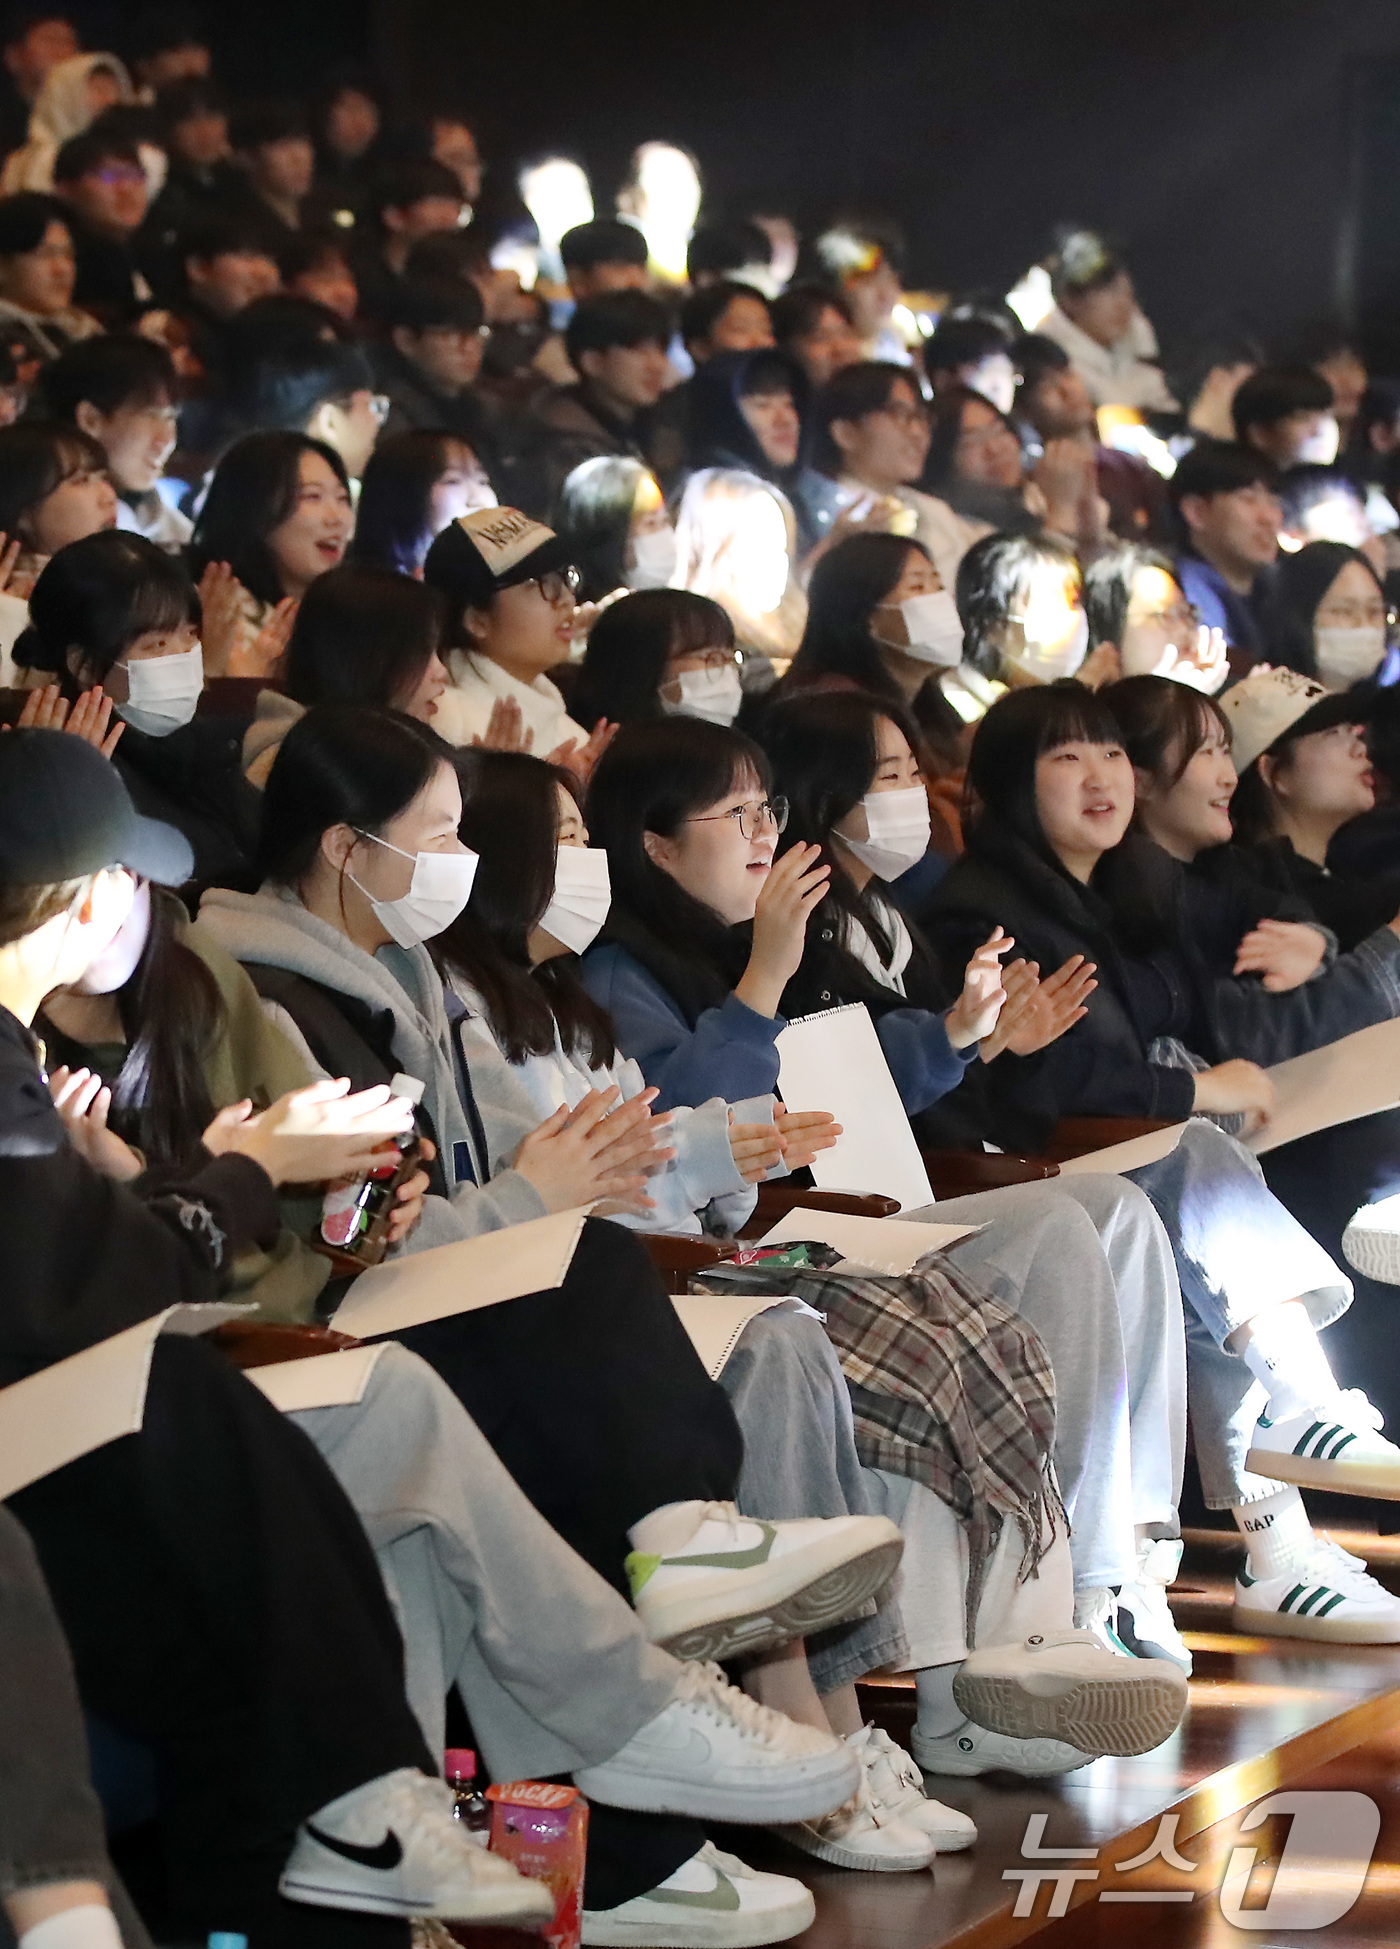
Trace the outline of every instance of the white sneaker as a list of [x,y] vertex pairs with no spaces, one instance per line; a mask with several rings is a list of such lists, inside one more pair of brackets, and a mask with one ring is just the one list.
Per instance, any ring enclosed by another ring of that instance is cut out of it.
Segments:
[[760,1823],[811,1820],[840,1806],[858,1790],[860,1771],[857,1758],[836,1736],[798,1723],[757,1703],[727,1681],[718,1665],[687,1663],[672,1701],[608,1760],[574,1774],[581,1792],[606,1804],[650,1812],[683,1814],[705,1819]]
[[921,1736],[916,1724],[911,1739],[915,1758],[925,1774],[959,1777],[970,1777],[1000,1770],[1032,1778],[1063,1774],[1090,1764],[1091,1755],[1055,1739],[1013,1739],[967,1721],[950,1734],[935,1737]]
[[1176,1626],[1167,1597],[1168,1588],[1177,1580],[1183,1549],[1180,1539],[1146,1540],[1139,1546],[1136,1577],[1118,1588],[1115,1609],[1115,1636],[1127,1652],[1138,1658],[1167,1659],[1189,1676],[1193,1667],[1192,1656]]
[[1361,1207],[1352,1217],[1342,1235],[1342,1251],[1349,1264],[1364,1275],[1382,1283],[1400,1284],[1400,1193]]
[[541,1883],[524,1878],[507,1860],[477,1847],[453,1816],[453,1795],[445,1783],[405,1767],[363,1785],[321,1809],[300,1827],[278,1886],[289,1900],[323,1907],[402,1916],[434,1916],[452,1920],[531,1927],[553,1918],[554,1899]]
[[581,1940],[584,1945],[638,1945],[638,1949],[749,1949],[790,1939],[810,1927],[816,1915],[813,1896],[800,1882],[788,1877],[758,1872],[708,1842],[658,1887],[610,1910],[583,1911]]
[[940,1854],[963,1851],[977,1842],[977,1826],[967,1815],[926,1796],[922,1775],[913,1758],[882,1729],[870,1724],[844,1742],[858,1755],[873,1804],[896,1816],[905,1825],[927,1834]]
[[1154,1749],[1177,1728],[1187,1705],[1187,1683],[1181,1671],[1168,1661],[1138,1659],[1108,1652],[1089,1631],[1064,1630],[1033,1635],[1020,1644],[988,1647],[971,1652],[954,1677],[953,1694],[960,1709],[977,1724],[1020,1740],[1042,1736],[1064,1741],[1090,1755],[1131,1755]]
[[771,1522],[742,1517],[731,1502],[705,1503],[695,1532],[682,1551],[666,1557],[634,1551],[626,1559],[634,1606],[650,1639],[682,1658],[720,1661],[756,1653],[849,1620],[885,1588],[902,1558],[903,1541],[897,1526],[886,1517],[849,1517]]
[[1073,1626],[1075,1630],[1090,1635],[1105,1653],[1123,1657],[1133,1655],[1117,1636],[1117,1612],[1116,1591],[1103,1586],[1076,1591],[1074,1597]]
[[857,1793],[849,1802],[818,1821],[775,1827],[774,1832],[796,1847],[818,1859],[849,1869],[879,1872],[910,1872],[932,1867],[937,1851],[932,1837],[904,1823],[890,1810],[876,1806],[863,1775]]
[[1379,1434],[1384,1418],[1361,1390],[1351,1389],[1314,1409],[1275,1421],[1261,1415],[1245,1462],[1249,1469],[1265,1477],[1304,1487],[1400,1500],[1400,1449]]
[[1400,1643],[1400,1602],[1367,1573],[1363,1562],[1323,1536],[1319,1536],[1288,1572],[1269,1578],[1255,1578],[1246,1563],[1235,1585],[1233,1618],[1238,1629],[1255,1633],[1345,1643]]

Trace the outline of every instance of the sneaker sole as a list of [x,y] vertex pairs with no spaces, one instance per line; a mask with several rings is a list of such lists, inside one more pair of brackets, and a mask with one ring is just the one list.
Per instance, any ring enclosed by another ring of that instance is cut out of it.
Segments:
[[689,1776],[671,1776],[610,1768],[607,1763],[575,1774],[575,1782],[586,1797],[629,1810],[751,1825],[815,1820],[829,1813],[853,1796],[859,1787],[859,1763],[850,1752],[840,1751],[804,1762],[805,1771],[755,1766],[742,1785],[724,1785]]
[[1349,1644],[1386,1644],[1400,1642],[1400,1619],[1387,1624],[1354,1619],[1317,1618],[1270,1610],[1256,1610],[1243,1605],[1237,1599],[1232,1610],[1235,1629],[1245,1633]]
[[1361,1224],[1354,1228],[1349,1225],[1342,1237],[1342,1253],[1352,1268],[1379,1283],[1400,1284],[1400,1239],[1394,1232],[1373,1230]]
[[1090,1764],[1094,1756],[1076,1750],[1073,1757],[1063,1764],[1014,1767],[1004,1762],[992,1761],[972,1761],[960,1763],[960,1756],[933,1752],[921,1748],[917,1740],[911,1740],[911,1751],[921,1771],[935,1778],[976,1778],[999,1772],[1020,1779],[1059,1778]]
[[689,1925],[682,1919],[616,1919],[609,1911],[583,1913],[581,1943],[591,1949],[688,1949],[764,1949],[764,1945],[787,1941],[810,1927],[815,1919],[815,1901],[805,1889],[806,1902],[793,1901],[783,1908],[745,1915],[743,1911],[698,1910]]
[[682,1660],[723,1662],[734,1657],[752,1655],[848,1621],[888,1585],[903,1555],[903,1539],[896,1535],[837,1563],[812,1564],[810,1551],[765,1567],[768,1575],[747,1579],[733,1594],[734,1609],[714,1615],[715,1596],[683,1595],[638,1612],[650,1639]]
[[285,1875],[279,1879],[279,1892],[284,1898],[301,1904],[339,1910],[405,1917],[423,1917],[483,1925],[493,1924],[532,1929],[551,1919],[553,1904],[543,1912],[537,1900],[522,1896],[503,1906],[500,1896],[482,1897],[476,1907],[453,1906],[450,1910],[431,1906],[407,1896],[393,1896],[385,1892],[315,1881],[300,1875]]
[[1251,1447],[1246,1456],[1246,1467],[1254,1473],[1300,1487],[1400,1501],[1400,1469],[1378,1463],[1327,1461],[1281,1452]]
[[965,1667],[954,1679],[953,1693],[960,1710],[976,1725],[1015,1739],[1052,1738],[1092,1756],[1131,1756],[1154,1749],[1175,1731],[1182,1717],[1187,1690],[1184,1677],[1175,1685],[1165,1678],[1135,1678],[1127,1682],[1093,1678],[1070,1683],[1064,1691],[1052,1696],[1033,1696],[1015,1677],[965,1672]]
[[870,1872],[906,1873],[927,1870],[933,1866],[936,1850],[931,1841],[927,1849],[912,1855],[873,1854],[832,1841],[822,1839],[806,1826],[776,1825],[771,1831],[787,1843],[810,1857],[853,1871]]

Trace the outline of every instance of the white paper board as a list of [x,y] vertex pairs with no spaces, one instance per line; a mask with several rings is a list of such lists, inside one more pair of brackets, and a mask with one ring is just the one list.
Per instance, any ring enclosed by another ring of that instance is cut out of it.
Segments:
[[249,1369],[246,1375],[280,1411],[285,1413],[360,1403],[371,1376],[386,1347],[381,1345],[336,1350],[330,1353]]
[[797,1207],[785,1214],[759,1242],[766,1245],[800,1239],[821,1241],[844,1255],[843,1269],[864,1270],[904,1277],[929,1252],[945,1249],[981,1228],[966,1224],[933,1224],[893,1218],[880,1219]]
[[0,1390],[0,1501],[102,1446],[140,1429],[154,1344],[168,1317],[167,1311]]
[[1155,1162],[1168,1155],[1175,1149],[1186,1126],[1184,1122],[1168,1126],[1155,1132],[1060,1162],[1059,1171],[1061,1176],[1094,1173],[1123,1174],[1133,1169]]
[[867,1009],[858,1003],[800,1019],[785,1028],[776,1040],[780,1059],[779,1093],[789,1110],[828,1110],[844,1130],[834,1147],[819,1153],[811,1169],[818,1188],[883,1194],[898,1199],[902,1209],[914,1209],[934,1203],[933,1193],[906,1114]]
[[1280,1145],[1351,1120],[1400,1107],[1400,1019],[1372,1025],[1335,1042],[1272,1067],[1268,1072],[1275,1086],[1275,1110],[1268,1122],[1249,1142],[1260,1155]]
[[760,1297],[717,1294],[673,1297],[673,1304],[681,1321],[710,1377],[716,1380],[725,1367],[745,1328],[754,1317],[776,1307],[803,1304],[781,1296]]
[[333,1319],[336,1329],[363,1339],[398,1332],[416,1325],[497,1304],[524,1295],[557,1287],[568,1271],[588,1212],[578,1208],[428,1251],[396,1259],[359,1275]]

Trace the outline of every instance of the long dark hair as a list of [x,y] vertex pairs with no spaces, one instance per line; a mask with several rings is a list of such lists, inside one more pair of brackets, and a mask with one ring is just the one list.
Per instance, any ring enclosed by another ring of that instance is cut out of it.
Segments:
[[374,835],[409,806],[429,782],[439,764],[451,761],[451,749],[424,727],[396,714],[349,704],[322,704],[311,710],[287,731],[272,767],[263,798],[261,835],[255,863],[259,881],[296,886],[313,865],[324,833],[340,824]]
[[342,458],[327,444],[294,431],[262,431],[248,434],[229,448],[217,466],[191,541],[191,562],[196,576],[211,562],[228,562],[239,582],[263,603],[277,603],[285,593],[267,539],[294,511],[298,499],[300,462],[304,454],[313,453],[323,459],[348,493],[348,479]]
[[313,582],[300,603],[284,660],[283,687],[289,696],[309,707],[330,701],[392,710],[415,691],[442,639],[445,605],[438,592],[405,575],[359,563],[349,563],[324,573]]
[[[175,895],[150,886],[150,929],[140,960],[115,998],[128,1048],[112,1090],[110,1128],[143,1152],[150,1166],[167,1166],[189,1160],[215,1113],[207,1085],[205,1063],[226,1024],[226,1010],[218,985],[202,958],[177,936],[185,912]],[[44,1035],[55,1053],[63,1057],[73,1040],[41,1017]]]
[[[903,709],[875,698],[842,693],[800,697],[776,706],[765,721],[765,741],[774,770],[774,789],[789,800],[789,823],[778,844],[781,853],[798,844],[818,845],[831,874],[827,895],[808,923],[831,929],[839,1001],[860,1000],[881,987],[846,945],[851,927],[863,928],[888,966],[895,945],[869,891],[858,891],[832,841],[833,830],[868,794],[879,767],[878,738],[881,720],[892,722],[917,752],[919,734]],[[914,936],[914,956],[904,977],[912,1005],[932,1007],[935,982],[932,960],[920,938]]]
[[378,442],[363,473],[350,557],[355,561],[417,576],[436,533],[432,523],[431,496],[433,488],[452,463],[451,448],[459,447],[472,452],[471,443],[457,433],[415,428]]
[[562,955],[532,969],[528,942],[551,900],[555,881],[558,823],[557,787],[562,786],[577,801],[577,786],[567,772],[527,755],[468,748],[454,753],[464,803],[459,838],[480,856],[468,907],[434,944],[439,960],[465,977],[482,997],[491,1030],[513,1064],[554,1050],[556,1025],[564,1048],[597,1069],[612,1063],[616,1053],[611,1020],[583,987],[575,955]]
[[[142,537],[118,530],[107,530],[67,545],[54,556],[41,573],[30,596],[31,624],[16,644],[17,661],[53,674],[67,698],[75,699],[86,686],[102,682],[125,650],[140,636],[150,631],[169,631],[201,620],[201,600],[182,563]],[[78,675],[69,666],[71,651],[81,651]]]
[[601,718],[623,724],[662,717],[658,693],[670,657],[716,648],[733,651],[735,642],[733,623],[720,604],[689,591],[662,589],[633,592],[607,607],[592,628],[571,696],[571,708],[581,713],[580,722],[596,723]]
[[695,719],[668,718],[623,726],[593,773],[585,814],[593,840],[608,852],[613,906],[602,938],[616,940],[640,957],[692,1021],[707,1007],[723,1000],[743,974],[752,942],[749,926],[731,927],[648,857],[643,843],[646,832],[674,838],[684,820],[721,800],[742,781],[753,777],[765,796],[771,788],[771,769],[762,750],[739,731]]
[[561,486],[553,518],[557,532],[571,544],[573,558],[581,573],[580,599],[595,602],[625,584],[626,562],[638,485],[650,472],[642,462],[627,455],[602,455],[583,461],[569,473]]
[[808,617],[801,644],[784,681],[784,691],[799,692],[820,677],[834,674],[849,678],[861,690],[900,709],[903,695],[886,667],[870,628],[873,611],[885,601],[899,582],[911,551],[931,561],[928,551],[917,541],[888,534],[852,535],[821,557],[812,574],[808,592]]
[[973,402],[994,412],[1015,436],[1014,423],[980,393],[959,383],[938,389],[931,410],[931,441],[923,473],[918,484],[921,489],[944,500],[957,511],[972,518],[987,520],[1002,533],[1032,533],[1041,525],[1025,506],[1019,489],[965,480],[957,473],[957,452],[966,407]]
[[1316,611],[1339,574],[1351,563],[1361,564],[1383,592],[1380,576],[1368,558],[1358,549],[1334,541],[1314,541],[1293,553],[1282,553],[1271,575],[1263,623],[1267,660],[1313,678],[1318,676],[1315,642]]

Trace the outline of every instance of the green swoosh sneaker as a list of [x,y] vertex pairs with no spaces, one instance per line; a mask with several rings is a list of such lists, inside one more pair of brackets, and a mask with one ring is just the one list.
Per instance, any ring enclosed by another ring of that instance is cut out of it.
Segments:
[[626,1563],[635,1609],[650,1639],[683,1659],[720,1661],[753,1654],[851,1619],[884,1590],[900,1561],[904,1544],[897,1526],[886,1517],[862,1516],[770,1522],[744,1517],[731,1502],[696,1503],[695,1528],[683,1546],[665,1555],[634,1550]]
[[793,1878],[757,1871],[708,1843],[655,1889],[610,1910],[582,1912],[583,1945],[637,1945],[643,1949],[750,1949],[791,1939],[812,1925],[816,1908],[810,1891]]

